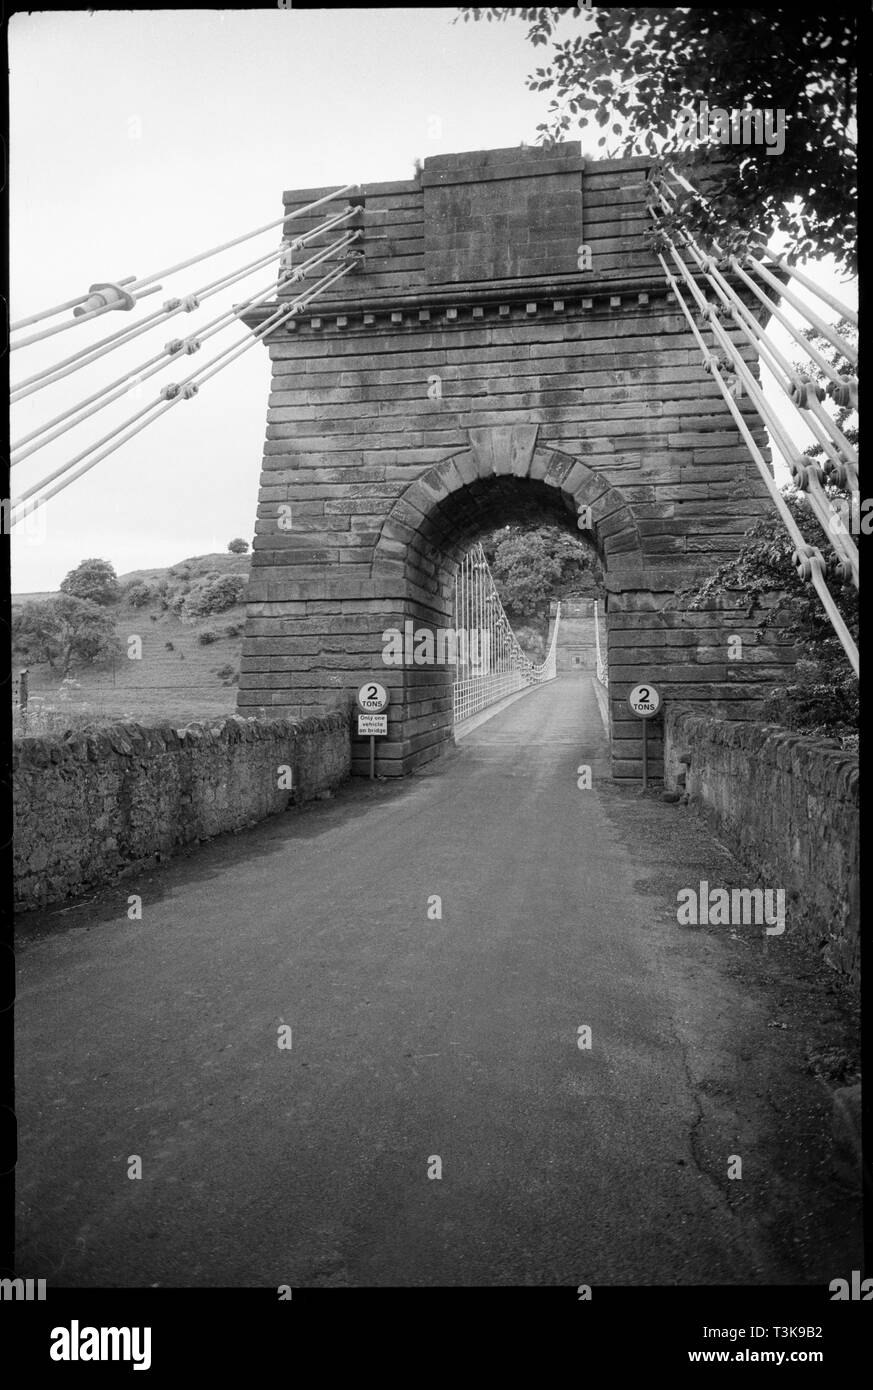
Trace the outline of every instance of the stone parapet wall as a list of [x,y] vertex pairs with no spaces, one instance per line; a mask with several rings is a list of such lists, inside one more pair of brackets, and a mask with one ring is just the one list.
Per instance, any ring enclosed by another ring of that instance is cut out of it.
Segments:
[[665,713],[665,778],[668,788],[683,790],[725,839],[731,849],[770,886],[785,889],[786,930],[799,930],[812,944],[821,948],[825,961],[854,985],[860,978],[859,919],[859,761],[857,755],[841,750],[834,740],[800,736],[780,728],[749,722],[725,721],[673,707]]
[[[347,714],[335,713],[302,721],[232,717],[177,729],[168,724],[150,727],[128,722],[62,739],[35,737],[16,741],[13,760],[15,817],[14,864],[16,901],[23,907],[43,906],[111,880],[131,866],[169,853],[182,844],[241,828],[333,788],[350,774],[350,726]],[[282,767],[291,768],[290,788],[279,788]]]

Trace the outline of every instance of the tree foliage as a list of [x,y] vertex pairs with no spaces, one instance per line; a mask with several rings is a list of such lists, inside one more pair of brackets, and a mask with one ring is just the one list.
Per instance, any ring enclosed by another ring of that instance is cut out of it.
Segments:
[[60,586],[62,593],[101,605],[108,605],[116,602],[120,595],[120,587],[115,570],[111,562],[102,559],[90,558],[83,561],[66,575]]
[[179,611],[183,619],[191,621],[226,610],[241,602],[247,582],[246,576],[239,574],[224,574],[218,573],[207,576],[192,587],[182,600]]
[[[856,734],[859,709],[858,682],[840,642],[812,585],[800,579],[791,557],[795,545],[775,511],[753,524],[736,558],[724,564],[689,596],[689,609],[702,609],[723,598],[745,609],[747,616],[760,616],[762,630],[778,625],[793,641],[799,657],[792,682],[771,692],[765,716],[785,726],[805,732],[844,735],[844,742]],[[859,619],[858,590],[831,567],[826,579],[836,605],[855,641],[858,637]],[[832,552],[814,514],[802,495],[787,489],[783,495],[803,534],[828,557]]]
[[17,655],[31,663],[48,663],[52,670],[60,650],[57,639],[58,623],[55,607],[56,600],[28,602],[12,609],[12,644]]
[[141,608],[150,603],[156,596],[155,590],[147,583],[143,581],[134,581],[124,588],[123,597],[129,605],[135,608]]
[[[857,397],[848,388],[848,382],[855,382],[855,369],[842,352],[813,327],[803,331],[804,338],[811,343],[847,383],[847,389],[835,388],[818,364],[793,363],[796,373],[804,379],[813,381],[823,389],[822,400],[827,395],[835,402],[835,406],[830,412],[836,423],[851,444],[858,447],[858,435]],[[843,317],[833,326],[838,334],[853,346],[857,348],[858,338],[857,327]],[[804,455],[821,463],[825,462],[825,451],[819,443],[814,443],[804,450]]]
[[230,553],[239,554],[244,554],[248,552],[249,547],[249,543],[242,538],[235,538],[228,543],[227,549]]
[[[856,16],[842,8],[783,7],[761,10],[720,8],[615,8],[600,6],[593,8],[460,8],[463,20],[522,20],[529,25],[527,37],[533,46],[552,44],[549,63],[528,76],[529,89],[554,92],[547,120],[538,126],[538,138],[546,145],[564,138],[574,123],[583,129],[594,121],[602,131],[597,143],[611,155],[649,154],[665,158],[706,191],[710,209],[685,195],[677,215],[691,232],[709,245],[715,237],[726,251],[741,251],[748,232],[766,241],[778,230],[788,238],[786,257],[791,261],[832,253],[843,268],[855,271],[856,83]],[[729,111],[753,108],[784,113],[784,151],[768,154],[766,144],[687,144],[680,122],[684,112],[698,112],[701,102]],[[558,41],[554,31],[561,20],[580,22],[572,38]]]
[[[847,657],[813,586],[800,578],[791,558],[795,544],[774,511],[753,525],[735,559],[723,565],[693,593],[689,607],[698,609],[723,596],[746,604],[748,615],[761,611],[763,629],[778,622],[793,639],[799,655],[793,683],[772,692],[767,716],[792,728],[821,733],[838,733],[845,742],[855,738],[859,707],[858,683]],[[854,640],[858,642],[859,614],[858,592],[850,580],[840,576],[832,545],[802,493],[788,488],[782,493],[801,531],[811,544],[818,545],[827,563],[828,588]],[[857,394],[846,387],[821,398],[850,443],[858,445]],[[804,336],[848,383],[855,371],[842,352],[812,328]],[[831,479],[823,486],[848,531],[853,516],[848,491]],[[808,364],[793,364],[798,375],[823,389],[830,381],[821,367]],[[850,344],[857,342],[857,329],[842,319],[835,328]],[[827,457],[820,443],[808,445],[804,455],[820,464]]]
[[80,664],[97,664],[110,659],[122,651],[112,619],[100,604],[68,594],[61,594],[58,598],[25,604],[13,613],[12,633],[15,648],[25,659],[36,663],[47,662],[50,669],[65,678],[73,665]]
[[550,603],[581,587],[593,591],[602,578],[596,558],[591,551],[556,527],[535,527],[509,526],[493,533],[482,542],[500,598],[511,622],[527,618],[542,619],[547,617]]

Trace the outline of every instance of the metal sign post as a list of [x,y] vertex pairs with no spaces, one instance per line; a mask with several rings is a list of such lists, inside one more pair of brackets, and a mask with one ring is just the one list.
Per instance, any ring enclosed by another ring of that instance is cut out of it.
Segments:
[[632,713],[643,721],[642,790],[647,790],[648,780],[648,761],[647,738],[648,721],[656,715],[661,705],[661,695],[651,683],[642,683],[632,689],[628,697],[628,706]]
[[360,712],[358,716],[358,736],[369,736],[370,744],[370,781],[375,779],[375,737],[387,735],[387,713],[384,712],[390,702],[390,695],[386,688],[376,681],[371,681],[360,687],[357,697],[357,702]]

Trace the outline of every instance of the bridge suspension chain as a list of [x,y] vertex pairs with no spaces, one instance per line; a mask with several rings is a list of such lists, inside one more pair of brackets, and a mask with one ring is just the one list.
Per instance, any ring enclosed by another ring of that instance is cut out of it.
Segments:
[[[295,265],[296,253],[318,237],[341,226],[362,209],[353,203],[297,238],[286,237],[279,248],[182,299],[174,299],[142,323],[121,332],[20,384],[12,399],[21,398],[129,342],[162,320],[181,310],[192,311],[205,298],[252,274],[255,270],[278,259],[280,263],[277,280],[203,326],[188,337],[169,341],[162,351],[16,441],[12,461],[14,466],[127,393],[132,385],[150,378],[176,357],[198,351],[204,341],[239,321],[243,313],[297,284],[302,284],[310,273],[331,259],[340,263],[291,300],[275,302],[266,321],[178,383],[163,386],[157,398],[13,499],[12,526],[150,425],[180,399],[191,399],[202,385],[272,331],[280,327],[357,266],[360,258],[351,248],[362,236],[361,228],[353,228]],[[347,192],[348,187],[306,206],[268,226],[279,225]],[[170,269],[180,269],[237,242],[235,241]],[[70,475],[52,487],[48,487],[65,473]],[[260,228],[238,241],[268,229]],[[135,287],[154,277],[144,277]]]
[[[183,352],[189,355],[198,350],[206,340],[238,320],[241,312],[265,301],[278,287],[272,283],[256,295],[204,325],[187,338],[171,340],[160,354],[100,390],[85,401],[39,427],[12,446],[12,466],[36,452],[57,437],[111,403],[129,390],[132,381],[140,382],[160,371],[169,360]],[[306,272],[352,244],[358,234],[353,232],[279,277],[278,288],[302,280]],[[25,446],[56,425],[60,426],[38,442]],[[270,260],[287,253],[280,251],[271,254]]]
[[358,207],[351,206],[342,213],[328,220],[302,237],[260,256],[237,270],[230,272],[184,296],[176,296],[166,301],[162,308],[135,325],[120,330],[97,343],[22,381],[12,384],[11,400],[16,401],[33,393],[78,370],[141,335],[156,324],[182,312],[193,312],[205,298],[209,298],[277,259],[286,257],[289,252],[358,213]]
[[535,664],[525,654],[511,626],[499,596],[482,545],[478,543],[462,557],[455,580],[453,618],[456,647],[456,678],[453,685],[453,708],[455,723],[467,718],[479,710],[529,685],[540,684],[555,678],[557,639],[560,620],[559,603],[549,648],[543,663]]
[[604,687],[608,689],[608,669],[602,654],[599,619],[599,600],[594,600],[594,622],[596,657],[596,672],[597,678]]
[[[13,527],[27,515],[76,480],[183,399],[191,399],[203,384],[252,347],[268,333],[273,331],[300,312],[317,296],[356,267],[354,262],[349,262],[329,272],[306,293],[297,297],[271,314],[254,332],[239,344],[233,344],[179,383],[173,383],[163,388],[158,398],[94,444],[44,479],[15,501],[11,522]],[[50,488],[32,502],[25,500],[105,443],[108,445],[62,481]],[[141,418],[151,413],[151,419]]]
[[[213,257],[259,235],[309,213],[315,209],[348,193],[357,192],[358,185],[348,184],[294,211],[230,240],[156,272],[138,279],[134,276],[128,276],[121,280],[92,286],[88,292],[63,303],[33,314],[10,325],[10,333],[71,309],[76,313],[76,307],[84,304],[102,289],[121,290],[119,295],[106,295],[108,302],[98,309],[100,313],[112,308],[131,309],[134,303],[126,303],[125,299],[136,301],[135,291],[142,291],[155,281]],[[76,318],[79,323],[92,316],[80,309]],[[161,287],[156,286],[146,292],[151,293]],[[26,342],[20,342],[15,346],[25,346]],[[76,323],[64,325],[71,327]]]
[[[857,451],[819,401],[828,393],[838,406],[856,406],[858,394],[857,377],[841,375],[809,340],[808,333],[819,333],[854,366],[858,360],[854,346],[779,282],[753,254],[742,259],[807,319],[808,329],[799,331],[747,274],[735,255],[715,263],[683,228],[675,236],[693,264],[687,264],[658,214],[676,212],[676,196],[661,173],[650,178],[649,209],[659,234],[656,255],[666,279],[701,349],[704,368],[713,376],[794,545],[793,561],[801,578],[812,583],[856,674],[859,668],[858,648],[837,608],[826,582],[826,562],[819,548],[807,542],[785,502],[736,402],[745,391],[766,428],[775,451],[782,457],[796,487],[808,496],[810,507],[834,552],[829,563],[841,579],[859,583],[857,547],[825,489],[827,483],[857,489]],[[755,377],[738,343],[726,332],[723,322],[729,321],[772,373],[777,385],[793,407],[792,417],[806,428],[826,456],[823,464],[800,452]],[[722,271],[730,269],[789,332],[793,340],[828,379],[827,389],[788,362]],[[770,260],[787,276],[812,289],[849,323],[857,322],[856,314],[834,297],[811,286],[812,282],[776,257]],[[668,253],[698,312],[694,315],[663,255]],[[696,323],[710,327],[717,349],[708,348]],[[715,294],[715,302],[703,295],[698,279]],[[686,189],[695,192],[685,179],[674,175]],[[713,242],[714,251],[721,256],[721,248]]]

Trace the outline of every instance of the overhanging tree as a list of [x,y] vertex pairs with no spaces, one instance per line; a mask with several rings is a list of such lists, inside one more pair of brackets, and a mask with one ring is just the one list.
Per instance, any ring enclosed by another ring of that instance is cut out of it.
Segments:
[[[787,237],[786,257],[790,262],[831,253],[843,269],[854,272],[856,227],[856,19],[853,12],[841,8],[702,9],[596,8],[460,8],[464,21],[520,19],[529,25],[527,37],[533,46],[551,45],[550,62],[527,77],[529,89],[554,92],[547,120],[538,126],[538,137],[545,145],[564,138],[573,125],[584,128],[594,121],[603,132],[597,141],[609,154],[662,156],[706,191],[707,205],[683,192],[673,218],[700,240],[739,253],[749,232],[766,241],[778,230]],[[681,116],[704,103],[730,111],[752,108],[785,112],[784,151],[768,154],[766,144],[703,144],[689,147],[682,133]],[[554,29],[563,20],[579,27],[572,37],[558,41]]]

